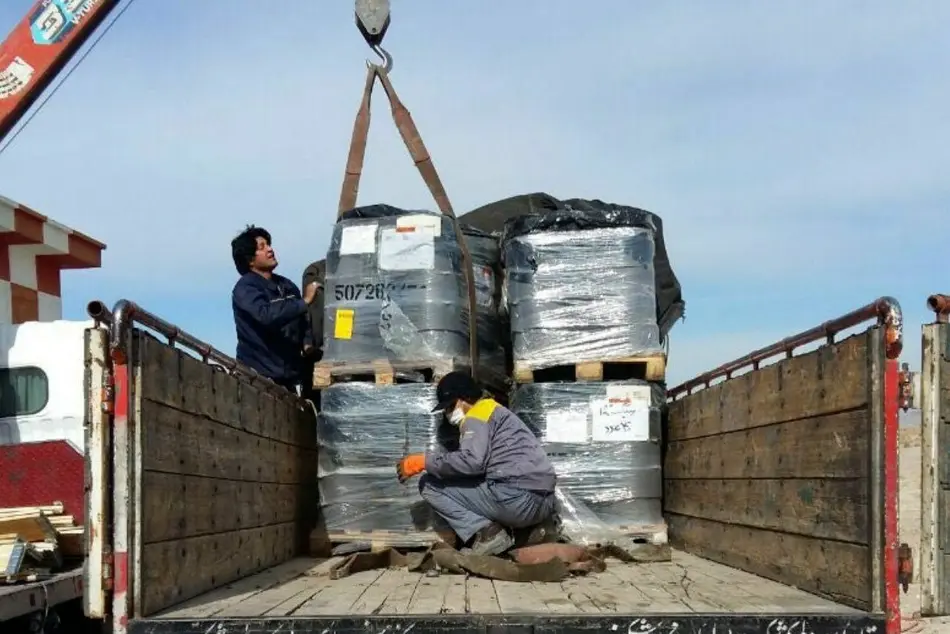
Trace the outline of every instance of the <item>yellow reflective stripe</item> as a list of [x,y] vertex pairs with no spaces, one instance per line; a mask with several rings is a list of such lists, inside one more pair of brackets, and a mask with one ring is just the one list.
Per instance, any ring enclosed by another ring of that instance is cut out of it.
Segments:
[[469,410],[466,415],[466,419],[472,418],[478,421],[487,423],[492,414],[499,405],[494,399],[488,398],[484,398],[476,402]]

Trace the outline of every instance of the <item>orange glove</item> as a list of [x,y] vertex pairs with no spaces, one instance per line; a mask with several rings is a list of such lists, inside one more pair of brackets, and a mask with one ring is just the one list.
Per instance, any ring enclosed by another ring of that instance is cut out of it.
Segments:
[[425,454],[412,454],[405,457],[397,463],[396,468],[398,478],[401,483],[421,473],[425,470]]

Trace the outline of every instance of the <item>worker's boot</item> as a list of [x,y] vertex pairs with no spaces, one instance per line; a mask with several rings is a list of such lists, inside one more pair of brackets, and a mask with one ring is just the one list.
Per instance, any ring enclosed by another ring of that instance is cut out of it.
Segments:
[[493,523],[482,529],[476,534],[471,548],[472,554],[479,555],[498,555],[502,554],[508,550],[514,545],[514,541],[512,537],[506,529],[497,523]]

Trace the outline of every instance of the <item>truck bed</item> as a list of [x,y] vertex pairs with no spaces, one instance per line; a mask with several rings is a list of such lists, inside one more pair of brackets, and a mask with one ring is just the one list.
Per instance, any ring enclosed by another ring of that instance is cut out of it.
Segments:
[[350,618],[373,615],[516,615],[547,614],[586,616],[593,615],[759,614],[852,615],[859,620],[864,613],[809,593],[676,550],[671,563],[640,565],[609,561],[607,572],[569,579],[559,584],[503,582],[451,574],[432,577],[399,569],[364,571],[336,581],[322,574],[320,560],[296,559],[195,598],[151,617],[152,625],[143,631],[156,632],[154,621],[179,621],[178,626],[167,630],[179,632],[204,631],[211,621],[230,619],[314,619],[345,616]]

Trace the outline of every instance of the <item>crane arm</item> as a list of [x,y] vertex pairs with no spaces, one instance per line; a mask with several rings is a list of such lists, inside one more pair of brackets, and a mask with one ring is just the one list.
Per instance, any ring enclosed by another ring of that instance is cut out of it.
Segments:
[[121,0],[38,0],[0,45],[0,143],[9,134],[28,110],[73,57],[82,45]]

